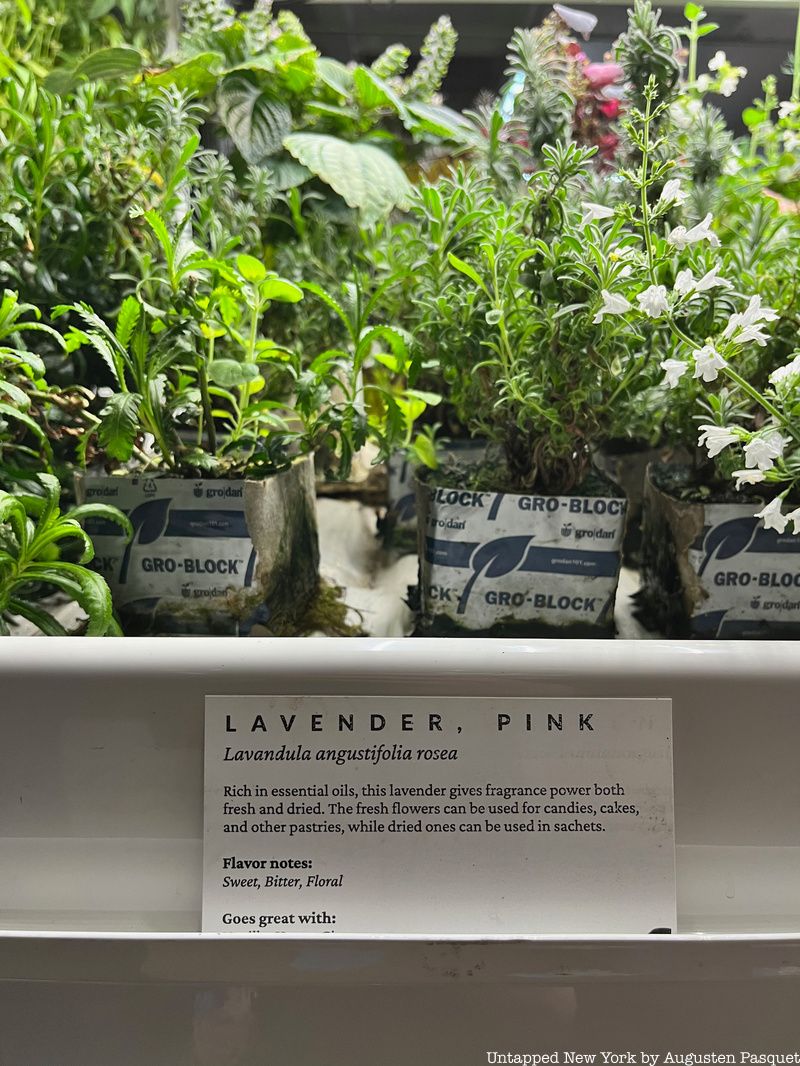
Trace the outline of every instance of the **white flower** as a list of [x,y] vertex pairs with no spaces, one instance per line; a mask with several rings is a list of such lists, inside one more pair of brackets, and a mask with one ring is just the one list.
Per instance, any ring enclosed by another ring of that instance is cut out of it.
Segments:
[[785,130],[783,133],[783,141],[785,150],[791,153],[800,149],[800,136],[797,132],[790,130]]
[[748,306],[744,312],[732,314],[723,333],[724,339],[733,339],[735,343],[745,343],[751,339],[762,345],[765,341],[765,335],[759,330],[751,329],[765,322],[775,321],[778,317],[774,310],[761,306],[761,299],[760,295],[754,295],[750,300]]
[[788,516],[783,514],[781,509],[782,505],[782,499],[778,497],[764,507],[761,511],[756,513],[755,517],[762,518],[766,529],[774,529],[779,533],[783,533],[789,520]]
[[717,72],[727,63],[727,57],[725,51],[718,50],[709,62],[708,65],[708,69]]
[[637,301],[642,311],[652,318],[658,318],[668,309],[667,290],[665,286],[661,285],[651,285],[648,289],[637,295]]
[[743,485],[752,485],[764,481],[765,475],[763,471],[750,469],[734,471],[732,475],[736,482],[736,489],[740,491]]
[[784,101],[780,103],[778,111],[778,116],[780,120],[785,120],[791,118],[800,110],[800,102],[792,101]]
[[679,272],[676,278],[673,290],[682,296],[687,296],[696,289],[697,282],[690,269],[684,269]]
[[584,202],[581,206],[584,213],[581,220],[581,226],[583,227],[592,222],[613,217],[615,213],[614,209],[592,202]]
[[785,515],[787,522],[792,522],[794,527],[792,531],[796,534],[800,533],[800,508],[797,508]]
[[671,389],[676,387],[684,374],[688,369],[688,365],[684,360],[670,359],[666,359],[660,363],[660,367],[665,371],[665,375],[664,383]]
[[632,306],[626,298],[620,295],[612,293],[607,290],[602,290],[601,294],[604,302],[602,307],[593,319],[594,324],[599,324],[605,315],[616,315],[623,314],[632,309]]
[[796,355],[791,362],[781,367],[772,372],[769,379],[772,384],[778,384],[799,374],[800,374],[800,355]]
[[778,432],[774,430],[753,437],[744,448],[746,464],[748,468],[756,468],[763,471],[771,469],[775,459],[780,458],[783,454],[785,446],[789,441]]
[[746,68],[738,67],[740,68],[734,68],[721,79],[719,89],[720,94],[726,98],[732,96],[736,90],[740,79],[746,75]]
[[699,75],[696,82],[696,88],[700,93],[704,93],[708,92],[712,84],[712,77],[706,73],[703,74]]
[[727,365],[726,361],[716,350],[712,344],[708,344],[694,352],[695,368],[694,378],[701,378],[705,382],[712,382],[717,379],[719,371]]
[[677,248],[681,249],[707,239],[713,248],[720,246],[720,240],[711,230],[712,215],[708,213],[704,220],[688,230],[681,225],[672,230],[668,238],[668,243]]
[[758,325],[744,327],[734,339],[736,343],[740,344],[755,343],[759,346],[763,347],[767,344],[769,337]]
[[709,457],[713,458],[729,445],[736,442],[739,438],[737,433],[725,427],[706,424],[698,426],[701,431],[698,441],[699,446],[706,446]]
[[666,204],[682,205],[686,200],[687,194],[682,188],[679,179],[674,178],[667,181],[660,195],[659,200]]
[[674,288],[676,292],[685,297],[693,292],[704,292],[716,288],[731,289],[732,285],[728,280],[718,277],[719,266],[715,266],[697,281],[689,269],[684,269],[677,275]]

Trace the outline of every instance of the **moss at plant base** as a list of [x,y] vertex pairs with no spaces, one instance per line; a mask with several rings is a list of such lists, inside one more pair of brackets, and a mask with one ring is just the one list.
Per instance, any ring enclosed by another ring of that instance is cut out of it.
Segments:
[[367,635],[362,626],[348,621],[352,609],[344,601],[344,590],[339,586],[325,581],[321,581],[316,592],[305,611],[298,616],[273,616],[269,624],[263,627],[253,627],[250,636],[307,637],[322,634],[329,637],[358,637]]
[[698,484],[690,467],[664,464],[649,467],[645,491],[642,563],[642,589],[638,596],[640,620],[649,627],[675,637],[747,639],[800,638],[800,538],[766,529],[755,514],[764,501],[754,492],[737,494],[727,485],[714,488]]
[[[591,493],[562,496],[500,492],[440,482],[439,471],[418,482],[419,540],[419,635],[611,636],[626,503],[601,475],[592,475]],[[485,484],[486,463],[469,484]]]

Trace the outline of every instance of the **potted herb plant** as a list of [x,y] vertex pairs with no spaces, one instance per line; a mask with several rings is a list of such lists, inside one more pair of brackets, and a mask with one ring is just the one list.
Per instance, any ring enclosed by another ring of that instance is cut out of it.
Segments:
[[129,514],[134,536],[128,544],[104,524],[91,527],[98,553],[96,564],[109,582],[126,632],[280,632],[284,623],[297,621],[317,593],[318,557],[312,454],[319,439],[336,437],[340,455],[349,455],[355,439],[366,434],[365,421],[350,399],[333,398],[343,367],[332,354],[312,362],[270,340],[264,330],[265,315],[274,303],[300,301],[303,291],[246,254],[215,261],[188,239],[188,217],[172,232],[160,215],[150,212],[145,219],[156,237],[159,255],[145,261],[138,295],[125,299],[113,328],[84,304],[56,308],[55,316],[69,314],[76,322],[65,335],[70,350],[92,347],[104,360],[112,383],[98,395],[98,422],[83,434],[79,454],[91,469],[103,462],[110,474],[82,478],[79,489],[84,499],[112,501]]
[[[764,302],[762,294],[742,291],[742,281],[758,283],[759,275],[738,270],[736,248],[723,248],[710,213],[698,222],[678,222],[672,212],[687,196],[667,154],[659,121],[665,104],[658,104],[653,80],[645,88],[643,112],[633,108],[626,130],[639,155],[639,164],[624,175],[638,195],[638,205],[619,209],[638,245],[631,248],[650,284],[642,293],[642,270],[635,268],[619,278],[615,289],[607,294],[608,313],[624,318],[635,314],[636,302],[658,322],[664,380],[656,390],[665,411],[665,429],[688,447],[700,446],[693,466],[650,465],[645,493],[642,597],[647,615],[666,633],[702,636],[769,636],[776,617],[775,599],[754,592],[759,581],[769,588],[796,570],[795,542],[761,528],[754,507],[730,488],[731,473],[742,493],[762,494],[769,483],[763,474],[781,455],[792,434],[791,423],[751,381],[773,380],[782,372],[769,364],[782,345],[773,346],[769,331],[781,316]],[[744,468],[734,472],[726,448],[740,440],[747,442]],[[781,634],[792,633],[792,623],[782,614],[779,626]],[[766,516],[773,514],[774,502],[761,497]],[[782,241],[777,241],[775,256],[785,255]]]
[[470,468],[442,468],[420,479],[420,604],[422,633],[613,634],[613,613],[627,505],[619,489],[592,469],[592,446],[609,434],[619,403],[650,386],[658,369],[642,338],[658,309],[660,293],[651,283],[643,286],[633,314],[621,317],[615,293],[622,279],[645,273],[643,261],[630,253],[636,237],[628,232],[626,218],[598,219],[590,205],[572,207],[569,198],[594,151],[571,145],[544,149],[546,168],[532,176],[527,194],[506,204],[496,199],[490,182],[463,171],[421,190],[413,213],[419,224],[418,240],[406,244],[418,282],[414,333],[425,358],[437,358],[450,402],[471,431],[489,440],[488,459]]

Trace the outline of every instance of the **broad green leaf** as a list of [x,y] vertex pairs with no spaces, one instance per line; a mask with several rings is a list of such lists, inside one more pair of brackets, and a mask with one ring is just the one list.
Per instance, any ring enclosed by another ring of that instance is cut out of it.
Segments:
[[291,303],[297,303],[303,299],[303,292],[297,285],[285,279],[277,277],[267,279],[260,285],[260,291],[262,298],[272,301]]
[[427,135],[447,140],[462,142],[471,130],[470,124],[457,112],[447,107],[415,102],[405,103],[404,125],[411,133],[417,136]]
[[703,37],[719,29],[719,24],[711,22],[702,25],[697,28],[697,34],[698,38]]
[[245,254],[241,254],[236,257],[236,264],[237,268],[246,281],[253,283],[259,283],[267,276],[267,270],[264,264],[253,256]]
[[284,100],[270,95],[243,75],[229,75],[224,79],[219,92],[219,111],[221,120],[239,152],[248,163],[259,164],[279,151],[285,138],[292,130],[292,116],[289,106]]
[[212,52],[206,52],[194,56],[168,69],[145,77],[148,87],[174,87],[201,97],[213,91],[219,79],[212,69],[219,61],[219,54]]
[[402,115],[405,109],[402,101],[388,84],[370,69],[359,65],[353,72],[353,81],[355,96],[358,102],[364,110],[370,111],[379,108],[388,108]]
[[118,393],[111,396],[100,413],[101,421],[98,432],[99,443],[110,458],[126,462],[131,458],[135,439],[139,429],[139,412],[143,398],[138,393]]
[[140,72],[143,62],[143,57],[137,49],[126,46],[119,46],[100,49],[86,57],[77,67],[74,73],[78,79],[85,78],[91,81],[107,81],[132,76]]
[[110,13],[116,5],[116,0],[93,0],[88,13],[89,19],[98,19]]
[[306,168],[292,159],[273,158],[264,159],[264,164],[269,170],[274,188],[279,192],[283,192],[301,185],[311,177],[310,171]]
[[704,13],[703,8],[696,3],[690,2],[685,5],[684,10],[684,18],[690,22],[701,17]]
[[294,133],[285,138],[284,145],[291,155],[337,192],[349,206],[360,211],[366,224],[376,221],[396,207],[406,207],[410,199],[412,188],[401,167],[388,154],[372,145],[346,142],[330,135],[304,133]]
[[353,90],[354,83],[353,72],[344,64],[337,60],[326,57],[319,57],[316,64],[316,72],[319,79],[321,81],[340,96],[348,97]]
[[234,359],[223,358],[213,360],[209,369],[209,375],[212,381],[226,389],[245,386],[261,376],[261,372],[257,364],[240,362]]

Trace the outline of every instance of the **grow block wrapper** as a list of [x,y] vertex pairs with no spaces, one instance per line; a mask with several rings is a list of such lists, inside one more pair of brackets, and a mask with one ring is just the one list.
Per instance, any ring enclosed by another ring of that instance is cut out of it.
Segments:
[[683,501],[659,488],[649,478],[646,490],[642,599],[645,618],[670,635],[734,639],[797,639],[800,635],[800,538],[787,530],[783,535],[765,528],[754,512],[764,505],[753,499],[743,503]]
[[90,502],[113,503],[128,514],[135,533],[129,543],[114,524],[94,520],[86,525],[97,549],[93,567],[107,579],[123,629],[128,634],[198,634],[241,635],[272,630],[279,621],[293,618],[305,610],[317,589],[319,556],[315,510],[313,469],[310,461],[300,461],[283,473],[261,480],[191,480],[168,477],[87,477],[79,483],[79,496]]
[[452,634],[613,636],[613,610],[620,569],[626,502],[623,498],[603,496],[539,496],[475,491],[421,484],[417,487],[421,522],[419,532],[421,634]]

